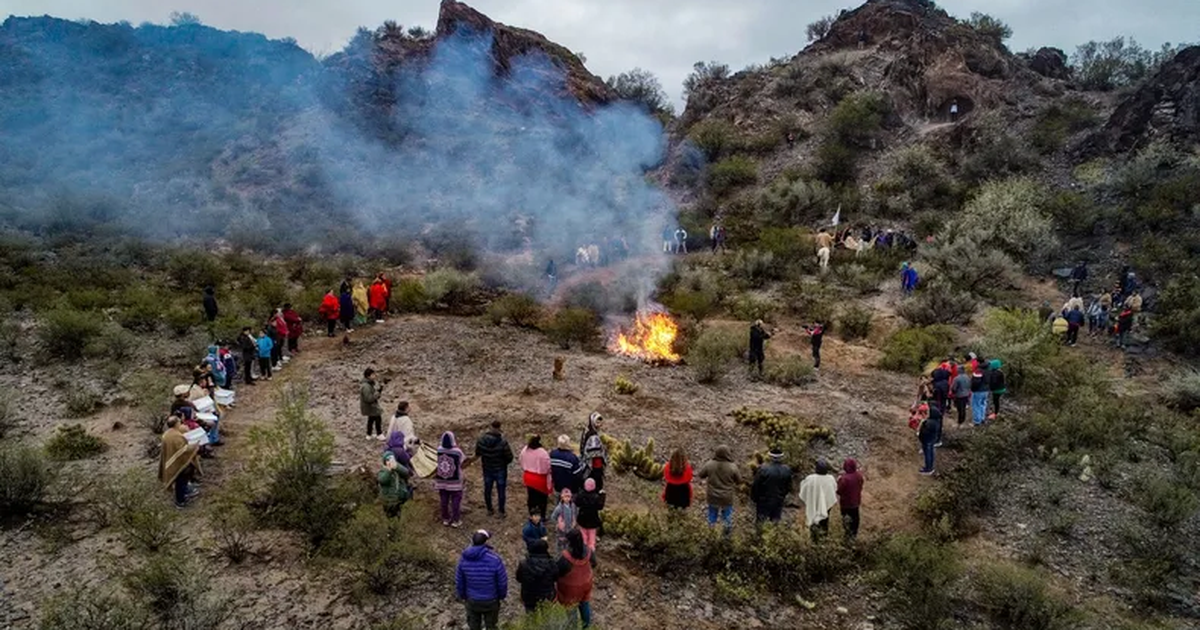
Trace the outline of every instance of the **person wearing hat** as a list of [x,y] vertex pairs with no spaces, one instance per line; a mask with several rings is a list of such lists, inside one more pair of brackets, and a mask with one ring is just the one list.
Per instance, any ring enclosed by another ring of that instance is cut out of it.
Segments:
[[255,380],[252,374],[252,366],[256,361],[258,354],[258,343],[256,339],[253,335],[250,327],[243,327],[241,332],[237,340],[238,346],[242,355],[242,363],[244,371],[244,382],[248,385],[255,385]]
[[707,518],[710,526],[715,526],[719,516],[724,524],[724,532],[728,535],[732,530],[732,517],[735,494],[743,482],[738,465],[734,462],[730,448],[725,445],[719,445],[715,450],[713,458],[703,465],[698,474],[700,479],[706,480]]
[[765,330],[763,321],[759,319],[750,327],[749,350],[748,357],[751,364],[757,367],[758,374],[761,375],[763,371],[763,365],[765,358],[765,341],[771,337],[771,334]]
[[161,445],[158,478],[165,487],[174,489],[175,507],[184,508],[189,500],[198,494],[198,490],[190,489],[189,484],[195,471],[199,469],[198,453],[198,445],[190,444],[184,434],[186,430],[179,417],[173,415],[167,419],[167,427],[161,438]]
[[596,480],[597,491],[603,490],[605,469],[608,463],[608,455],[600,432],[604,420],[600,412],[592,412],[589,417],[587,426],[581,436],[580,444],[581,456],[585,470],[586,477]]
[[864,478],[856,460],[852,458],[846,458],[843,463],[843,473],[837,480],[837,493],[842,521],[843,535],[847,541],[851,541],[857,537],[860,523],[860,510]]
[[790,467],[783,463],[784,453],[777,447],[773,447],[769,453],[769,461],[757,469],[751,488],[751,500],[756,504],[756,522],[761,524],[765,521],[779,522],[782,516],[782,511],[787,494],[792,490],[793,472]]
[[410,497],[408,483],[411,473],[407,468],[399,463],[394,453],[390,450],[384,452],[382,456],[383,465],[377,476],[380,493],[386,515],[390,518],[395,518],[400,516],[402,506]]
[[462,553],[456,569],[456,595],[465,604],[468,630],[498,630],[501,605],[508,593],[508,576],[502,560],[496,551],[488,544],[491,536],[486,530],[478,530],[472,536],[471,545]]
[[817,543],[828,531],[830,510],[838,502],[837,481],[825,459],[821,458],[816,461],[815,472],[806,477],[800,484],[799,493],[799,498],[805,506],[806,523],[813,541]]

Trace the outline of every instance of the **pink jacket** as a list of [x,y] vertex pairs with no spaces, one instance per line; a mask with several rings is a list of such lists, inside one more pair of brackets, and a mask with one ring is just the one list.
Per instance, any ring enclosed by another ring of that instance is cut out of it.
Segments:
[[551,466],[549,453],[543,448],[532,450],[525,446],[521,451],[519,457],[519,463],[523,471],[541,475],[545,475],[551,473]]

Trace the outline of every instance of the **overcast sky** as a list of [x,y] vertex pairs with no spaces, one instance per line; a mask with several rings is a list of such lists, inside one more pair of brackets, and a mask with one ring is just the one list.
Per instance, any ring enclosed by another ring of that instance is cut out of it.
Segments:
[[[604,77],[638,66],[655,72],[674,99],[680,101],[681,83],[697,60],[717,60],[735,69],[798,52],[805,44],[804,26],[819,17],[860,3],[833,0],[475,0],[467,2],[499,22],[532,29],[586,56],[589,69]],[[261,32],[272,38],[292,37],[314,54],[339,51],[360,25],[373,28],[390,19],[406,25],[434,26],[437,16],[439,0],[89,0],[0,0],[0,15],[50,15],[70,19],[87,18],[102,22],[127,21],[165,23],[173,10],[197,14],[205,24],[224,29]],[[942,0],[938,3],[953,15],[966,18],[972,11],[985,11],[1007,22],[1015,32],[1008,46],[1015,51],[1047,45],[1060,47],[1070,53],[1078,43],[1120,35],[1132,36],[1147,47],[1158,47],[1162,42],[1200,41],[1200,0]]]

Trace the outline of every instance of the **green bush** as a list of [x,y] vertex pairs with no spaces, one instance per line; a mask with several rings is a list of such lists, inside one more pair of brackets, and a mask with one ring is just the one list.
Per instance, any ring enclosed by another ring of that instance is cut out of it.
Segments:
[[552,602],[548,602],[539,606],[534,612],[525,614],[515,621],[504,626],[504,630],[574,630],[579,627],[578,615],[573,616],[569,610],[561,605]]
[[118,316],[118,322],[125,328],[139,332],[152,332],[156,330],[163,314],[163,293],[144,286],[134,286],[124,293],[121,300],[122,304]]
[[1058,244],[1052,220],[1045,210],[1046,200],[1049,196],[1043,186],[1031,178],[1012,178],[1005,180],[996,180],[985,183],[957,216],[951,220],[936,240],[946,243],[965,241],[972,243],[975,250],[996,249],[1025,264],[1036,264],[1049,259],[1057,252]]
[[1160,296],[1156,308],[1156,315],[1151,324],[1151,331],[1155,338],[1159,340],[1169,349],[1185,356],[1200,353],[1200,279],[1191,274],[1179,274],[1171,279]]
[[890,105],[883,94],[871,92],[860,92],[844,99],[835,107],[826,120],[826,135],[849,147],[867,147],[881,128],[885,118],[891,111]]
[[919,374],[931,360],[945,357],[955,346],[956,331],[948,326],[936,325],[934,326],[908,328],[897,331],[885,341],[883,349],[884,355],[879,363],[881,368],[902,373]]
[[428,521],[429,515],[423,513],[424,519],[417,517],[416,504],[409,503],[398,519],[388,519],[376,504],[360,506],[338,534],[332,545],[333,554],[346,560],[353,572],[364,587],[374,594],[384,595],[399,587],[419,584],[431,578],[431,571],[441,566],[441,560],[436,552],[416,542],[416,533],[420,527],[419,523]]
[[10,390],[4,388],[0,388],[0,438],[2,438],[15,428],[19,419],[17,411],[18,407],[15,401],[15,397]]
[[61,307],[46,314],[40,323],[38,334],[43,346],[50,355],[64,360],[76,360],[82,358],[89,344],[102,333],[102,321],[95,314]]
[[168,275],[178,288],[186,292],[195,294],[199,296],[201,290],[208,286],[218,287],[223,283],[228,272],[228,266],[221,261],[217,256],[207,252],[196,250],[176,250],[171,253],[167,266]]
[[827,325],[835,320],[835,304],[840,301],[838,294],[826,284],[819,282],[796,282],[788,285],[785,289],[785,299],[793,314],[809,322],[820,322]]
[[896,312],[911,324],[917,326],[930,326],[938,324],[965,325],[969,323],[976,309],[977,300],[969,293],[955,289],[952,284],[939,277],[934,279],[918,290],[914,296],[902,302]]
[[1134,497],[1139,505],[1147,512],[1153,522],[1163,529],[1176,528],[1193,516],[1200,505],[1200,500],[1190,489],[1162,476],[1153,476],[1142,480]]
[[775,301],[764,297],[760,297],[750,294],[741,294],[728,301],[728,310],[731,316],[739,320],[752,322],[758,320],[773,321],[778,309]]
[[404,278],[394,285],[394,295],[391,301],[393,307],[404,313],[418,313],[429,309],[432,301],[422,282],[411,278]]
[[599,326],[599,319],[595,312],[584,308],[565,308],[555,312],[546,327],[546,332],[550,339],[558,343],[562,348],[567,349],[573,344],[588,350],[600,347],[601,337]]
[[[1185,370],[1173,374],[1168,377],[1164,385],[1166,403],[1172,408],[1185,413],[1191,413],[1195,410],[1200,408],[1200,372],[1193,370]],[[0,411],[1,419],[4,413]],[[4,408],[0,404],[0,410]]]
[[632,378],[627,375],[621,374],[623,375],[618,375],[614,381],[614,390],[617,394],[624,395],[631,395],[635,394],[639,391],[640,387]]
[[[766,216],[769,226],[787,226],[810,223],[828,218],[828,209],[836,204],[834,192],[822,181],[809,181],[784,175],[777,179],[758,195],[758,208]],[[787,247],[772,247],[764,242],[758,246],[780,256],[806,256],[816,250],[811,246],[811,242],[791,244],[789,239],[776,239]],[[784,227],[775,227],[785,235],[802,232],[799,228]]]
[[694,145],[704,153],[708,160],[714,162],[733,148],[735,134],[733,126],[726,121],[715,119],[708,119],[695,124],[688,133],[688,137]]
[[89,356],[101,357],[117,364],[124,363],[135,357],[138,351],[138,337],[133,333],[119,327],[110,325],[104,327],[103,331],[87,346],[86,351]]
[[445,304],[450,309],[457,309],[466,305],[480,288],[480,282],[476,275],[460,271],[456,269],[440,269],[426,274],[422,281],[425,293],[431,303],[435,305]]
[[135,599],[149,609],[159,622],[159,628],[185,628],[189,630],[215,630],[231,617],[235,602],[227,593],[214,592],[212,585],[214,576],[189,551],[172,551],[149,556],[138,566],[124,575],[122,581]]
[[954,548],[922,538],[900,535],[888,541],[877,556],[875,579],[884,592],[884,606],[888,614],[906,630],[936,630],[950,627],[950,620],[956,607],[953,590],[962,573]]
[[[900,218],[908,218],[913,208],[929,210],[936,216],[940,216],[946,211],[957,210],[961,202],[961,193],[943,162],[925,144],[903,146],[891,152],[884,158],[888,173],[874,185],[874,191],[882,206],[880,210],[882,215]],[[907,201],[908,207],[902,208],[890,201],[902,197]]]
[[102,401],[99,393],[87,386],[78,386],[68,391],[65,395],[66,400],[65,403],[67,415],[74,418],[81,418],[89,416],[96,412],[100,408]]
[[851,148],[833,139],[826,139],[818,146],[812,168],[812,174],[818,180],[829,185],[853,185],[856,179],[858,152]]
[[773,254],[753,249],[738,249],[728,263],[731,275],[753,288],[761,288],[771,280],[782,278],[783,265],[777,262]]
[[738,188],[755,183],[758,178],[758,167],[756,162],[751,158],[741,155],[735,155],[723,159],[711,166],[708,172],[707,181],[710,189],[716,196],[721,197]]
[[805,385],[815,381],[815,371],[810,361],[805,358],[797,356],[789,356],[784,358],[767,362],[764,368],[764,377],[767,382],[776,385],[786,387]]
[[860,295],[867,295],[879,292],[882,279],[880,274],[869,269],[864,265],[854,262],[843,264],[833,264],[832,269],[832,275],[837,284],[848,288]]
[[243,477],[238,477],[226,483],[226,487],[213,498],[207,512],[207,518],[210,529],[217,543],[217,547],[223,556],[235,564],[243,562],[251,553],[251,537],[256,525],[255,517],[247,503],[253,499],[251,482]]
[[691,289],[684,287],[679,287],[670,293],[659,296],[659,301],[674,314],[689,316],[700,322],[716,311],[719,305],[718,295],[711,291],[703,289]]
[[148,552],[156,552],[170,548],[177,542],[177,528],[178,514],[159,483],[147,471],[140,469],[131,469],[96,486],[91,500],[100,515],[100,520],[114,525],[128,545]]
[[986,612],[991,619],[1002,627],[1026,630],[1064,630],[1075,627],[1077,616],[1071,604],[1053,592],[1043,577],[1033,570],[1004,564],[987,564],[974,577],[975,600]]
[[17,443],[0,443],[0,515],[15,517],[27,515],[44,505],[57,480],[56,468],[52,467],[40,450]]
[[42,617],[38,627],[41,630],[152,630],[157,627],[147,611],[125,597],[108,590],[73,587],[66,589],[61,594],[42,603]]
[[1081,366],[1061,363],[1062,345],[1034,312],[1014,309],[992,309],[987,312],[983,319],[983,333],[979,343],[979,349],[982,356],[999,358],[1003,361],[1007,388],[1014,392],[1044,393],[1054,391],[1065,391],[1063,379],[1088,373],[1085,367],[1081,372]]
[[1051,104],[1042,109],[1036,117],[1034,126],[1030,133],[1031,144],[1042,153],[1051,153],[1061,150],[1070,136],[1095,125],[1100,119],[1088,103],[1078,98],[1069,98]]
[[851,306],[843,311],[839,317],[837,329],[841,337],[846,340],[862,339],[869,337],[872,328],[873,316],[871,310],[860,306]]
[[992,508],[998,484],[1005,474],[1014,469],[1023,458],[1031,456],[1031,445],[1035,442],[1019,423],[1000,423],[985,432],[972,432],[962,443],[962,453],[954,466],[947,471],[943,468],[939,473],[942,478],[942,484],[930,488],[917,498],[916,512],[928,531],[941,538],[950,540],[967,537],[979,530],[975,518]]
[[177,336],[184,336],[195,326],[199,325],[201,322],[200,312],[196,309],[183,307],[176,305],[165,310],[162,314],[162,319],[169,331]]
[[712,328],[703,330],[697,338],[690,345],[685,361],[690,366],[697,381],[706,384],[715,384],[728,372],[733,362],[741,356],[747,344],[739,336],[727,331]]
[[541,305],[532,297],[522,294],[509,294],[501,297],[490,304],[488,310],[488,318],[495,325],[499,325],[507,321],[518,327],[537,327],[543,316]]
[[45,446],[47,455],[53,459],[60,461],[74,461],[93,457],[105,451],[108,446],[100,437],[89,434],[81,424],[60,425],[56,432],[47,442]]

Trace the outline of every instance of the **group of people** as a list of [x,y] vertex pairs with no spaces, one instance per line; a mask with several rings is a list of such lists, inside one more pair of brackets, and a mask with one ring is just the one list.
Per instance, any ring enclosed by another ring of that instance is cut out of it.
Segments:
[[[762,320],[757,320],[750,326],[747,358],[753,370],[761,377],[765,360],[765,342],[775,334],[767,330]],[[821,365],[821,355],[825,326],[820,320],[811,324],[803,325],[801,330],[809,338],[814,370],[819,372]]]
[[674,227],[665,227],[662,233],[662,247],[663,253],[674,254],[688,254],[687,242],[688,238],[688,233],[681,225]]
[[333,337],[339,324],[346,333],[352,333],[355,325],[362,325],[371,320],[381,324],[389,311],[393,283],[386,274],[379,272],[368,287],[360,280],[344,279],[336,293],[331,289],[326,293],[318,309],[318,315],[325,324],[328,337]]
[[1082,286],[1087,281],[1089,273],[1085,262],[1081,262],[1071,271],[1072,297],[1057,311],[1053,310],[1047,301],[1043,303],[1040,314],[1043,321],[1050,325],[1053,332],[1061,336],[1065,345],[1074,346],[1078,343],[1080,331],[1086,326],[1089,337],[1108,335],[1118,347],[1123,349],[1127,347],[1129,333],[1133,330],[1143,310],[1144,304],[1141,287],[1134,272],[1127,267],[1122,271],[1120,280],[1110,289],[1103,290],[1100,294],[1092,294],[1086,304],[1082,296]]
[[957,414],[957,424],[961,426],[966,422],[969,410],[973,424],[978,427],[997,417],[1001,410],[1001,400],[1007,392],[1006,380],[1001,359],[986,360],[972,352],[967,354],[966,360],[961,362],[950,356],[933,368],[927,376],[923,376],[918,385],[917,400],[912,404],[909,425],[917,434],[923,457],[923,465],[918,472],[925,475],[933,475],[936,449],[942,445],[944,421],[952,403]]

